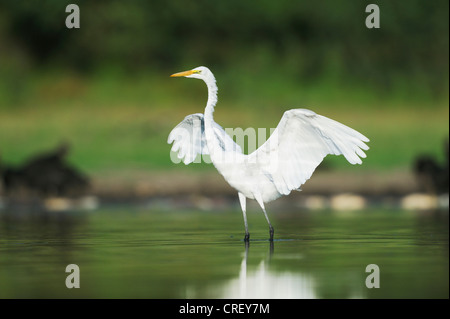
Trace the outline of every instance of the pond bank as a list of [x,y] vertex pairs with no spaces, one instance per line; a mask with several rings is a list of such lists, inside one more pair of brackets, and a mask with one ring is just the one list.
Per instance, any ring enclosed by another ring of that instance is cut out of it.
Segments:
[[[0,210],[17,211],[35,210],[50,211],[93,210],[103,207],[122,206],[132,206],[146,209],[179,210],[195,210],[218,211],[240,209],[235,190],[230,187],[217,172],[181,172],[176,171],[164,172],[121,171],[113,174],[102,174],[93,177],[91,191],[85,196],[75,198],[53,197],[42,199],[37,198],[13,199],[0,196]],[[267,208],[278,210],[289,209],[353,211],[369,208],[378,208],[416,210],[448,210],[449,194],[437,195],[426,193],[411,173],[401,171],[385,173],[318,171],[304,186],[301,192],[294,192],[269,204]],[[248,201],[249,209],[260,209],[254,201]]]
[[[92,193],[100,197],[111,198],[138,198],[158,196],[187,195],[205,195],[209,196],[218,195],[236,195],[236,191],[226,183],[222,176],[213,170],[198,172],[176,170],[170,171],[148,171],[131,170],[111,173],[105,173],[94,175],[92,179]],[[314,173],[313,177],[302,186],[302,194],[328,196],[340,193],[354,193],[366,196],[401,196],[424,191],[413,174],[407,171],[372,172],[362,171],[334,171],[322,170]]]

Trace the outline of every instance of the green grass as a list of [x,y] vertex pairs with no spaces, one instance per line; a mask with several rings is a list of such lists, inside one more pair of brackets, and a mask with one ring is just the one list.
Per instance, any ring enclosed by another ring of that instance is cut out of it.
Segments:
[[[0,158],[4,163],[19,164],[36,152],[52,148],[64,139],[73,145],[69,160],[87,172],[116,171],[132,168],[150,170],[171,169],[176,167],[169,158],[170,146],[165,143],[170,130],[188,114],[202,112],[206,99],[206,88],[202,82],[185,79],[170,79],[167,74],[156,73],[147,76],[129,77],[113,73],[100,74],[91,78],[85,78],[71,74],[50,74],[36,76],[28,81],[18,102],[0,105]],[[411,97],[411,102],[394,94],[379,95],[359,85],[347,86],[337,82],[304,86],[290,78],[285,79],[275,73],[272,77],[261,77],[261,72],[247,77],[230,72],[217,75],[219,88],[219,102],[215,113],[216,121],[224,127],[275,127],[285,110],[297,107],[306,107],[352,127],[370,138],[368,157],[361,168],[373,170],[408,169],[417,154],[427,153],[443,158],[443,141],[449,135],[448,97],[439,102]],[[351,168],[342,157],[327,159],[328,164],[340,169]],[[194,164],[185,169],[210,169],[212,165]]]

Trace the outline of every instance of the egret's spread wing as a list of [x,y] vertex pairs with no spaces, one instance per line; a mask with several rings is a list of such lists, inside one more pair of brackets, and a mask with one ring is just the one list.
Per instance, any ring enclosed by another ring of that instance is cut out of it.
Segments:
[[184,120],[179,123],[170,133],[168,139],[169,144],[173,143],[171,150],[178,153],[177,158],[184,159],[183,161],[186,165],[193,162],[198,154],[209,154],[206,143],[204,132],[204,123],[203,114],[197,113],[186,116]]
[[[187,165],[193,162],[198,154],[209,154],[205,136],[204,115],[200,113],[197,113],[186,116],[184,120],[177,125],[170,133],[168,139],[169,144],[173,143],[171,150],[178,153],[178,158],[182,159],[184,158],[183,162]],[[241,149],[223,129],[219,124],[213,122],[214,135],[219,141],[219,145],[226,151],[235,151],[242,152]]]
[[279,193],[285,195],[289,194],[291,190],[297,189],[309,179],[317,166],[321,163],[324,157],[329,154],[342,155],[352,164],[362,164],[360,157],[365,158],[365,153],[361,150],[367,150],[368,146],[364,142],[370,141],[364,135],[340,123],[305,109],[294,109],[285,112],[279,124],[268,140],[259,148],[248,156],[250,161],[258,164],[262,174],[266,175],[275,185]]
[[218,145],[222,148],[223,151],[227,153],[236,152],[242,154],[242,150],[240,146],[236,143],[234,141],[226,132],[220,125],[214,122],[213,125],[215,138],[219,141]]

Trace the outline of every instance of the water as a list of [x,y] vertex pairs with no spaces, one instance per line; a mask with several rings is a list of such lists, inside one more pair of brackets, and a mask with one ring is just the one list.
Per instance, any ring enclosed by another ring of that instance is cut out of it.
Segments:
[[[268,240],[268,229],[262,213],[256,211],[248,213],[251,241],[247,248],[243,241],[243,223],[240,211],[169,211],[125,207],[78,213],[21,214],[4,212],[0,217],[0,298],[449,298],[448,212],[417,212],[370,210],[347,213],[326,211],[269,213],[275,228],[275,240],[272,246]],[[80,288],[67,289],[65,283],[68,274],[65,270],[68,264],[77,264],[80,270]],[[380,288],[367,288],[365,282],[370,273],[364,272],[368,264],[376,264],[379,268]]]

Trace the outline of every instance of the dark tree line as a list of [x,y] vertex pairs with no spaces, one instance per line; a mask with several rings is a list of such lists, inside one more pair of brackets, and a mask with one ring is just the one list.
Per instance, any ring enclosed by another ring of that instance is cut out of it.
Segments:
[[[263,66],[281,67],[301,78],[310,78],[323,76],[330,72],[339,72],[342,77],[357,80],[364,79],[380,87],[388,86],[398,79],[417,80],[437,94],[445,94],[448,81],[448,0],[376,1],[381,10],[381,28],[376,30],[367,29],[364,24],[366,16],[365,6],[374,1],[330,0],[308,1],[276,1],[270,0],[248,1],[233,0],[221,1],[207,0],[189,1],[145,0],[121,1],[70,1],[81,6],[81,29],[69,30],[64,26],[66,1],[40,0],[26,1],[0,0],[0,46],[3,50],[3,63],[7,65],[7,54],[16,55],[19,49],[31,66],[58,65],[75,69],[82,72],[89,72],[104,66],[117,65],[131,72],[186,65],[191,61],[201,61],[206,65],[214,64],[216,68],[228,66],[232,64],[249,68]],[[255,59],[255,55],[265,55],[265,58]]]

